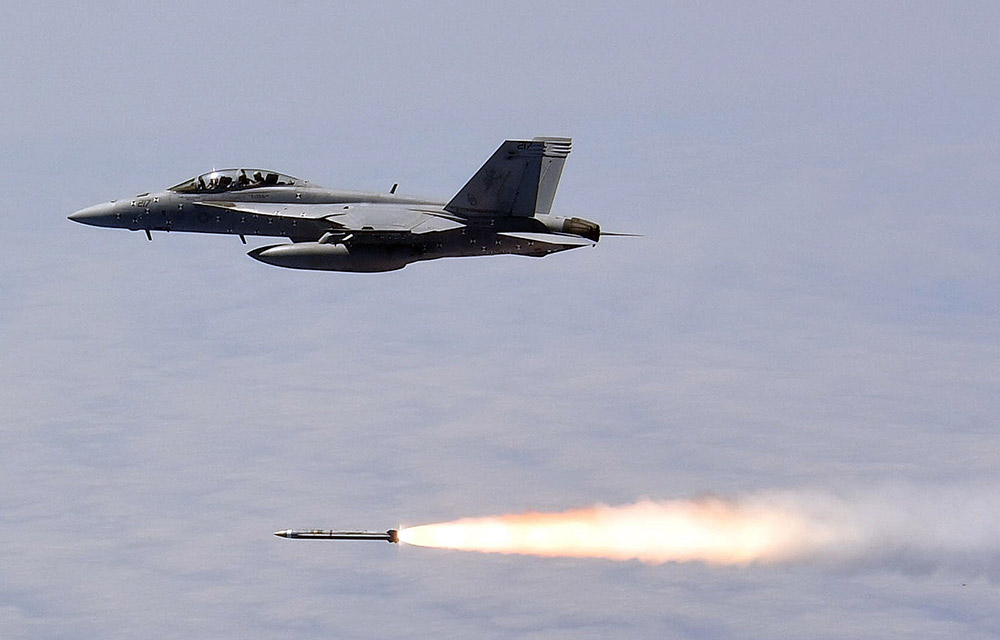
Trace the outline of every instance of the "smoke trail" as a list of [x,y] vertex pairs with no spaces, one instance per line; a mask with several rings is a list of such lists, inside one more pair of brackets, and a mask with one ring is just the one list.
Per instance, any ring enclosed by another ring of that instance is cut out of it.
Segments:
[[995,488],[924,489],[890,487],[842,496],[816,492],[766,492],[730,499],[715,497],[688,500],[644,501],[622,506],[597,506],[558,513],[528,513],[476,518],[400,529],[400,541],[413,545],[495,553],[639,560],[649,563],[698,561],[718,565],[813,562],[839,566],[878,565],[912,574],[947,568],[1000,579],[1000,491]]

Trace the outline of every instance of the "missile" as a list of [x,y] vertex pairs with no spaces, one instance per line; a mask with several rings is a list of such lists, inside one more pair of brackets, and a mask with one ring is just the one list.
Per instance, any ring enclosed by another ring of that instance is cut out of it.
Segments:
[[352,540],[380,540],[398,544],[398,530],[391,529],[384,532],[366,531],[358,531],[312,530],[296,530],[288,529],[274,532],[275,536],[294,539]]

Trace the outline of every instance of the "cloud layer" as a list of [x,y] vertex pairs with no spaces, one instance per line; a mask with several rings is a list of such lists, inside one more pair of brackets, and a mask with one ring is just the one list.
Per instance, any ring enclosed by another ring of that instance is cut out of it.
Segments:
[[[748,10],[652,5],[627,11],[564,5],[457,9],[391,5],[375,10],[250,3],[223,14],[192,3],[157,8],[43,6],[9,13],[0,30],[9,79],[0,99],[4,252],[0,252],[0,525],[7,547],[0,559],[0,635],[7,637],[268,637],[404,635],[594,637],[996,637],[993,483],[998,449],[997,190],[995,7],[880,6],[865,10],[771,5]],[[326,185],[449,197],[506,136],[573,135],[575,140],[554,209],[645,235],[546,258],[443,260],[376,277],[292,272],[256,264],[235,238],[116,232],[73,225],[64,216],[85,205],[169,185],[214,166],[264,165]],[[858,516],[881,527],[866,561],[734,568],[460,554],[447,551],[289,543],[270,534],[283,527],[386,527],[487,515],[697,495],[752,496],[765,487],[808,488],[852,502]]]

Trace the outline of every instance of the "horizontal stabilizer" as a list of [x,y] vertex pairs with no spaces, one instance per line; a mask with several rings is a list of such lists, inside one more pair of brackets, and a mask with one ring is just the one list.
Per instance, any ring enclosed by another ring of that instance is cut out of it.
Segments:
[[496,235],[538,244],[545,244],[557,246],[572,247],[591,246],[596,243],[591,240],[577,236],[551,233],[523,232],[501,232]]

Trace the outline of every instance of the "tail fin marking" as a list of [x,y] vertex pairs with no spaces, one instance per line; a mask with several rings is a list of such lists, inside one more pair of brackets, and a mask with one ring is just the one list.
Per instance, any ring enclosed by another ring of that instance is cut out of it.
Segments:
[[467,216],[530,216],[549,213],[565,160],[571,149],[571,138],[541,137],[529,141],[509,140],[504,142],[490,158],[446,206],[446,211]]

